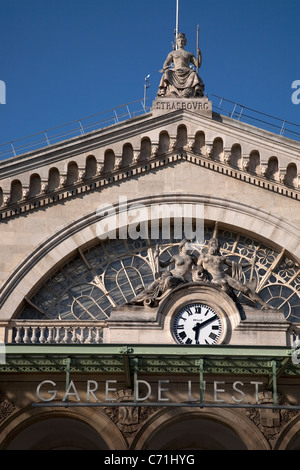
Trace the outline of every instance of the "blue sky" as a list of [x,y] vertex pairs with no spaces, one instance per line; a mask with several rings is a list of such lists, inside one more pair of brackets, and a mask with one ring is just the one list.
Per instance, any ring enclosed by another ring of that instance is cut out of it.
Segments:
[[[6,105],[0,104],[0,144],[109,109],[127,102],[143,98],[144,77],[150,73],[151,86],[148,90],[149,104],[155,98],[160,78],[159,70],[170,50],[175,26],[176,0],[0,0],[0,59],[0,79],[6,83]],[[300,35],[300,0],[179,0],[179,30],[185,33],[188,41],[186,49],[196,53],[196,26],[200,25],[200,46],[203,57],[203,64],[199,73],[205,83],[207,95],[216,94],[254,109],[300,124],[300,106],[292,103],[292,82],[300,79],[299,55]]]

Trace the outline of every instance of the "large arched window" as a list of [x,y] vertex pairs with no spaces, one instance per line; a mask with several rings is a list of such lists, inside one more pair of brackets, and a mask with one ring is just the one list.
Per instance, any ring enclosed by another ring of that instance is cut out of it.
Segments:
[[[128,302],[143,288],[151,283],[155,277],[156,269],[153,254],[157,244],[160,249],[160,259],[165,260],[177,251],[180,240],[173,239],[169,240],[116,240],[100,241],[95,245],[83,251],[79,251],[75,257],[62,266],[37,289],[19,315],[21,319],[75,320],[86,321],[105,320],[110,314],[112,308]],[[217,233],[222,253],[235,262],[236,266],[249,264],[238,272],[244,281],[253,282],[253,286],[259,294],[271,307],[282,309],[287,320],[296,322],[300,322],[300,267],[283,251],[277,250],[258,241],[251,236],[246,236],[230,230],[219,229]],[[194,249],[196,257],[215,231],[215,226],[206,226],[205,231],[205,242]],[[237,294],[241,301],[247,301],[241,294]],[[254,253],[256,257],[255,264],[252,264]]]

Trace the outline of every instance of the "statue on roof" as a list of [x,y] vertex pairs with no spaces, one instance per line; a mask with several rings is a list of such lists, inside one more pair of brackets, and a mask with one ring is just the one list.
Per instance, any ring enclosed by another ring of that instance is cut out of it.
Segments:
[[[202,58],[201,52],[199,48],[197,50],[197,58],[191,53],[185,50],[184,48],[187,42],[184,33],[178,33],[176,40],[177,49],[169,53],[163,65],[163,68],[160,72],[164,73],[161,79],[157,96],[162,97],[198,98],[204,96],[204,83],[198,75],[198,68],[201,68]],[[191,64],[196,67],[197,72],[189,65]],[[169,66],[173,63],[173,67]]]

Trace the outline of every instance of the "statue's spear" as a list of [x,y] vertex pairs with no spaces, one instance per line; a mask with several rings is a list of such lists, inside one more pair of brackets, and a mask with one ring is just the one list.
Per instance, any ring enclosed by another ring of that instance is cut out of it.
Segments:
[[198,75],[199,67],[199,50],[200,52],[199,45],[199,25],[197,25],[197,68],[196,66],[197,73]]

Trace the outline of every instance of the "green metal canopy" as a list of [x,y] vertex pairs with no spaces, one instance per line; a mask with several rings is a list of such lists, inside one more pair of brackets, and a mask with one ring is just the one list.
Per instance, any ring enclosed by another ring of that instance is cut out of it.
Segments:
[[38,373],[47,372],[61,372],[65,371],[67,357],[71,360],[70,368],[71,372],[95,372],[108,374],[113,373],[124,373],[124,366],[126,362],[129,373],[134,371],[134,364],[138,364],[139,373],[148,374],[192,374],[199,372],[199,361],[202,360],[205,372],[211,374],[234,374],[269,375],[275,361],[278,376],[284,374],[296,376],[300,375],[300,367],[292,363],[292,349],[285,347],[228,346],[220,345],[209,346],[191,345],[166,345],[104,344],[80,345],[60,344],[38,345],[8,344],[5,349],[6,355],[5,364],[0,365],[0,372]]

